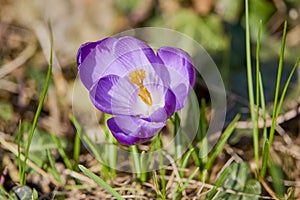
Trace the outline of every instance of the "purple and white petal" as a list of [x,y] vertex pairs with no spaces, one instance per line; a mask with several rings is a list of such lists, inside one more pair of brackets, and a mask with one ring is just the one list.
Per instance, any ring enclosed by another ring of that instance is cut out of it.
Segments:
[[129,72],[140,68],[144,68],[153,69],[153,65],[162,65],[162,62],[159,57],[158,58],[152,49],[145,43],[132,37],[126,36],[120,38],[115,42],[111,53],[112,53],[114,58],[108,67],[107,67],[102,75],[113,74],[123,77],[125,75]]
[[80,77],[83,83],[87,89],[91,89],[91,88],[101,77],[109,75],[116,75],[121,77],[133,70],[140,68],[145,68],[150,69],[158,74],[158,77],[163,77],[165,82],[169,82],[169,78],[167,70],[162,66],[163,64],[160,58],[156,56],[153,50],[145,43],[132,37],[127,36],[118,39],[114,38],[108,38],[95,42],[85,44],[81,46],[78,52],[77,57],[78,68]]
[[91,88],[90,93],[90,97],[93,103],[96,107],[97,108],[103,112],[110,114],[114,114],[112,110],[112,103],[111,105],[112,100],[111,91],[113,87],[117,84],[120,78],[118,76],[114,75],[109,75],[100,79],[97,84],[96,84]]
[[170,117],[172,116],[175,110],[176,102],[176,97],[174,93],[169,89],[168,89],[165,94],[164,97],[164,101],[163,106],[158,107],[149,117],[148,117],[144,119],[153,122],[160,122],[165,121]]
[[[111,101],[112,113],[116,115],[132,115],[142,117],[148,117],[154,113],[157,109],[164,108],[165,104],[165,98],[167,89],[160,81],[157,77],[156,79],[154,75],[146,74],[145,82],[148,83],[143,85],[145,89],[149,92],[152,100],[152,105],[147,104],[140,98],[139,94],[140,90],[139,86],[136,85],[130,82],[128,76],[119,79],[118,83],[113,87],[109,93],[111,97]],[[147,79],[147,75],[151,77],[149,79],[153,78],[152,81]]]
[[120,143],[127,145],[132,145],[142,143],[149,140],[155,135],[165,126],[165,122],[153,123],[155,122],[149,122],[139,118],[128,116],[115,116],[117,117],[110,118],[107,122],[107,124],[113,135]]
[[114,59],[114,57],[112,53],[112,49],[114,44],[117,40],[116,38],[108,38],[95,42],[83,44],[79,49],[77,55],[77,59],[79,75],[82,82],[89,91],[91,89],[93,85],[95,85],[102,76],[103,72],[111,63]]
[[[163,63],[161,59],[155,53],[152,48],[145,43],[135,38],[127,36],[120,38],[119,39],[115,44],[114,53],[120,64],[128,69],[128,71],[142,67],[144,67],[148,68],[151,66],[159,77],[161,77],[165,83],[166,84],[168,84],[170,80],[167,69],[163,66]],[[113,67],[109,68],[112,70],[111,73],[113,72],[114,68]],[[121,76],[123,75],[121,74],[117,74]]]
[[161,59],[168,70],[170,75],[170,87],[173,91],[177,97],[176,110],[181,109],[184,105],[187,97],[191,89],[195,83],[195,69],[194,69],[191,57],[184,51],[180,49],[171,47],[162,47],[158,49],[157,54]]

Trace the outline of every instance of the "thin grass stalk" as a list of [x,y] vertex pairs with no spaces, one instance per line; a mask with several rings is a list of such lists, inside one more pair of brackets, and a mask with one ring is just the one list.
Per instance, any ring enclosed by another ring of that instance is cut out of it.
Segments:
[[88,169],[81,165],[78,165],[79,169],[90,178],[94,180],[98,185],[102,187],[114,197],[118,200],[124,200],[124,198],[109,185],[102,179],[98,176]]
[[19,179],[21,180],[22,177],[21,177],[23,165],[21,158],[21,140],[22,130],[21,126],[22,128],[22,123],[20,119],[18,126],[17,142],[18,146],[18,152],[17,159],[19,174]]
[[[163,145],[162,147],[161,135],[162,133],[160,132],[157,137],[156,137],[154,141],[154,145],[157,150],[157,152],[156,150],[158,158],[159,166],[160,180],[161,196],[162,194],[161,198],[164,200],[167,198],[166,191],[166,181],[165,176],[166,172],[165,172],[163,156],[162,151]],[[150,151],[152,151],[153,153],[152,147]],[[148,162],[150,165],[150,160]]]
[[103,159],[100,154],[97,148],[87,135],[84,132],[82,135],[82,139],[86,144],[89,150],[93,153],[96,158],[100,163],[104,163]]
[[79,170],[78,166],[79,162],[80,148],[81,150],[80,146],[81,144],[80,139],[81,129],[79,133],[79,131],[76,132],[74,140],[73,156],[74,164],[74,169],[75,171],[79,171]]
[[287,23],[285,20],[283,31],[282,41],[281,46],[279,62],[278,66],[277,77],[275,93],[274,100],[272,118],[272,123],[269,135],[269,142],[271,146],[272,144],[272,143],[275,131],[277,118],[275,118],[277,111],[277,106],[279,94],[281,80],[283,65],[284,53],[285,47],[286,33],[287,27]]
[[[75,127],[82,140],[87,146],[87,147],[92,153],[95,157],[101,164],[104,163],[103,159],[99,153],[98,149],[97,148],[89,138],[84,132],[84,131],[79,123],[76,119],[71,113],[69,116],[69,118]],[[103,164],[101,171],[102,170],[104,172],[106,168],[105,167]]]
[[112,135],[107,125],[107,121],[111,116],[111,115],[104,113],[104,129],[106,137],[108,144],[105,149],[106,150],[105,153],[106,161],[107,159],[110,168],[109,169],[110,172],[113,177],[117,176],[116,175],[117,156],[117,149],[115,145],[114,145],[116,141],[115,142],[115,138]]
[[260,97],[262,113],[263,123],[264,124],[263,129],[263,139],[262,156],[262,163],[260,171],[260,176],[263,177],[264,177],[265,173],[266,173],[267,165],[269,150],[269,142],[267,134],[266,119],[266,109],[265,104],[264,91],[262,81],[261,73],[259,73],[259,77],[260,93]]
[[260,58],[259,54],[260,50],[260,42],[262,26],[262,20],[260,20],[258,32],[258,36],[256,50],[256,124],[255,128],[257,129],[257,134],[254,134],[253,136],[254,152],[255,162],[258,170],[259,162],[259,139],[258,132],[259,132],[258,128],[259,118],[260,98],[260,82],[259,78],[260,72],[260,61],[259,63]]
[[225,168],[223,172],[224,173],[220,173],[222,174],[218,177],[214,187],[212,188],[208,194],[205,199],[209,200],[214,199],[214,198],[218,191],[218,187],[219,189],[223,184],[226,179],[226,175],[229,171],[229,168]]
[[199,171],[199,167],[197,167],[190,175],[187,179],[186,181],[180,189],[179,191],[180,193],[184,191],[192,179],[194,176],[195,178],[195,176],[198,172]]
[[139,158],[140,162],[141,170],[140,180],[141,182],[145,182],[147,179],[147,173],[149,165],[148,164],[146,161],[147,160],[146,157],[145,151],[142,151],[140,155],[140,160]]
[[270,146],[268,138],[267,137],[264,141],[263,145],[262,158],[262,166],[260,171],[260,175],[262,178],[265,177],[268,164],[268,160],[270,148]]
[[58,149],[58,151],[62,158],[65,164],[68,169],[73,170],[73,165],[72,165],[70,160],[67,155],[59,139],[55,134],[51,134],[51,136],[56,145]]
[[220,139],[211,152],[212,153],[208,156],[208,160],[204,168],[204,169],[209,171],[211,168],[217,156],[222,152],[223,148],[229,137],[230,137],[234,130],[236,126],[236,124],[240,117],[240,115],[237,115],[233,120],[228,126],[225,130]]
[[[249,4],[248,0],[245,0],[245,4],[246,22],[246,53],[247,69],[248,89],[249,98],[250,108],[251,119],[252,123],[254,126],[252,130],[253,130],[253,140],[255,152],[258,152],[258,130],[256,122],[256,118],[254,106],[254,98],[253,83],[252,72],[251,55],[251,51],[250,42],[251,44],[250,37],[250,32],[249,13]],[[258,163],[259,159],[258,154],[256,155],[255,153],[255,158],[256,166],[257,170],[259,167]]]
[[200,136],[201,146],[199,150],[199,156],[203,165],[206,164],[207,160],[208,150],[208,146],[207,129],[207,124],[205,108],[206,108],[206,104],[204,99],[201,99],[200,117],[200,128],[199,126],[200,134],[199,132]]
[[129,146],[130,152],[132,157],[133,165],[135,172],[137,175],[138,180],[141,180],[141,168],[140,164],[139,155],[138,149],[136,145],[131,145],[133,146]]
[[269,158],[270,146],[272,145],[273,139],[275,132],[278,114],[277,116],[277,111],[279,114],[280,109],[277,104],[278,104],[279,94],[281,80],[283,65],[284,54],[285,44],[286,34],[287,26],[287,22],[285,21],[283,30],[283,34],[281,46],[279,62],[277,72],[277,76],[275,92],[274,99],[273,109],[272,116],[272,122],[269,134],[268,141],[269,142],[264,143],[263,154],[264,154],[263,158],[262,167],[260,175],[264,178],[266,174],[266,171],[268,163]]
[[[186,153],[185,154],[181,160],[180,167],[182,169],[186,168],[186,166],[187,166],[193,151],[195,151],[195,150],[194,148],[190,148],[188,152]],[[181,170],[179,172],[180,177],[184,177],[185,172]]]
[[56,168],[54,159],[49,149],[46,150],[46,151],[48,159],[51,169],[51,173],[54,178],[61,184],[63,184],[63,182],[59,174],[59,173]]
[[180,119],[178,113],[176,112],[174,116],[174,122],[173,120],[174,126],[175,142],[175,159],[179,159],[182,154],[183,150],[182,143],[182,135],[179,133],[181,132],[180,129]]
[[300,58],[300,57],[299,57],[296,62],[292,69],[286,82],[283,89],[279,102],[277,107],[276,116],[276,122],[278,117],[279,116],[282,105],[287,91],[289,84],[291,81],[293,74],[294,76],[295,71],[298,66]]
[[263,123],[264,124],[263,129],[263,137],[265,141],[267,138],[267,134],[266,119],[266,108],[265,103],[264,90],[262,80],[261,73],[259,73],[259,78],[260,94],[261,108]]
[[29,132],[27,145],[25,150],[25,154],[22,168],[21,173],[20,185],[25,185],[26,183],[25,171],[27,160],[29,155],[29,151],[31,144],[32,139],[34,134],[38,119],[43,106],[44,101],[48,90],[52,69],[53,55],[53,39],[52,30],[50,22],[49,23],[48,25],[50,37],[50,55],[49,64],[47,72],[46,78],[41,95],[40,99],[34,118],[33,123]]
[[159,166],[159,170],[161,178],[161,188],[162,198],[165,199],[166,199],[166,185],[165,172],[163,160],[163,156],[161,150],[158,151]]

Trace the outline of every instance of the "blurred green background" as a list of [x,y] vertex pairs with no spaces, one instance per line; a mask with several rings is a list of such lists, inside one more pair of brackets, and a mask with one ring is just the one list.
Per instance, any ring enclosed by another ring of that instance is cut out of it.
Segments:
[[[229,98],[229,109],[238,109],[232,113],[243,112],[237,104],[247,107],[247,85],[245,61],[245,37],[244,0],[100,0],[53,0],[49,1],[43,0],[24,0],[20,1],[6,0],[0,0],[0,65],[5,64],[18,57],[20,52],[31,43],[37,43],[38,48],[28,65],[24,68],[25,80],[34,78],[37,83],[34,87],[40,91],[47,63],[49,52],[49,37],[47,31],[47,20],[51,21],[53,29],[55,49],[54,74],[56,85],[61,94],[68,95],[68,90],[77,74],[75,59],[78,47],[85,42],[98,40],[132,28],[145,27],[161,27],[176,30],[189,36],[201,44],[211,56],[220,70]],[[288,27],[283,76],[283,80],[286,80],[288,74],[300,53],[300,0],[249,0],[250,8],[251,33],[253,56],[255,56],[255,50],[259,21],[262,20],[263,26],[261,45],[261,66],[267,102],[272,102],[275,86],[276,72],[279,56],[282,31],[284,21],[288,21]],[[7,75],[6,80],[14,80],[19,78],[17,74],[12,77]],[[297,89],[298,86],[295,75],[292,86]],[[1,94],[1,98],[10,99],[5,95]],[[70,106],[70,98],[66,104]]]

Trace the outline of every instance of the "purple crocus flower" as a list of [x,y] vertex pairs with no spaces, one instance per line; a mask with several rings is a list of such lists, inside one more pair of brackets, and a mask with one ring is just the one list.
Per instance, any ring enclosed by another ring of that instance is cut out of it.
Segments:
[[187,53],[180,49],[171,47],[161,47],[156,52],[145,43],[133,37],[126,36],[119,38],[106,38],[100,41],[83,44],[78,50],[77,59],[79,75],[82,82],[89,91],[90,97],[94,105],[101,111],[110,114],[114,116],[107,121],[108,126],[115,138],[121,143],[127,145],[132,145],[148,141],[166,125],[166,120],[176,111],[180,110],[185,104],[187,97],[195,82],[195,71],[190,57]]

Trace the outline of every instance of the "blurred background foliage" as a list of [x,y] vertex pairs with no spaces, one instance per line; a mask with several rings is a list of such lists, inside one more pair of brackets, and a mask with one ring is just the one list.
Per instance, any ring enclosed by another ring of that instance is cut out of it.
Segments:
[[[223,78],[228,94],[234,94],[232,98],[247,106],[247,86],[245,60],[245,39],[244,0],[100,0],[53,0],[49,1],[43,0],[0,0],[0,64],[3,65],[18,57],[26,47],[36,45],[38,50],[33,48],[34,56],[30,57],[30,61],[26,68],[13,73],[6,80],[17,82],[23,79],[27,80],[27,88],[36,88],[40,92],[47,63],[50,48],[46,22],[50,19],[54,34],[55,54],[53,72],[55,86],[61,96],[65,97],[63,105],[70,105],[72,95],[70,90],[77,73],[77,69],[75,60],[78,47],[85,42],[98,40],[132,28],[145,27],[160,27],[173,29],[185,34],[197,41],[206,49],[219,68]],[[275,86],[276,70],[278,62],[283,23],[288,21],[288,27],[285,60],[284,64],[283,79],[286,80],[288,72],[300,54],[300,0],[250,0],[250,13],[252,48],[254,56],[259,21],[262,20],[263,24],[261,47],[261,63],[267,102],[272,101]],[[35,95],[29,89],[24,96],[23,100],[18,100],[22,105],[30,103],[25,100]],[[10,90],[17,90],[15,85],[9,85]],[[2,87],[7,90],[6,86],[2,80]],[[234,109],[236,104],[232,103],[230,107]]]

